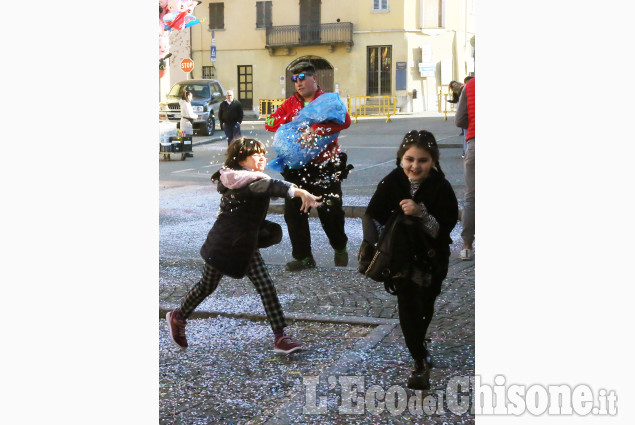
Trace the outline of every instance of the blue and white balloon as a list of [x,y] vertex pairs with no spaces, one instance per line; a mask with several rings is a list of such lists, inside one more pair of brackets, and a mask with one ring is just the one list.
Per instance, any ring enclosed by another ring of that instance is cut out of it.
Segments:
[[310,129],[313,124],[323,123],[326,128],[329,122],[340,124],[345,122],[347,110],[337,93],[324,93],[299,111],[297,118],[293,121],[279,127],[275,134],[273,146],[278,156],[267,166],[275,171],[282,172],[286,166],[292,169],[297,169],[309,162],[316,156],[331,142],[338,136],[340,132],[327,135],[317,136],[315,140],[309,143],[303,142],[300,138],[304,131]]

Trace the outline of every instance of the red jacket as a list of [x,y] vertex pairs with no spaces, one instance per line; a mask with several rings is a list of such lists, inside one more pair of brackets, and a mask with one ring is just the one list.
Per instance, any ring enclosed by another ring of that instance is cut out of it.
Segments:
[[475,77],[466,83],[465,87],[467,99],[468,116],[469,122],[466,136],[466,140],[471,140],[469,139],[475,138]]
[[[292,120],[304,106],[304,100],[298,93],[294,93],[294,95],[285,100],[277,109],[277,110],[266,119],[265,124],[265,128],[269,131],[274,132],[282,125],[291,122]],[[339,132],[349,127],[351,123],[350,115],[346,113],[345,121],[341,124],[331,123],[316,123],[311,126],[316,135],[327,135]],[[312,163],[321,163],[338,155],[340,150],[337,137],[332,142],[327,145],[321,153],[311,160]],[[318,90],[314,96],[313,100],[325,93],[318,86]]]

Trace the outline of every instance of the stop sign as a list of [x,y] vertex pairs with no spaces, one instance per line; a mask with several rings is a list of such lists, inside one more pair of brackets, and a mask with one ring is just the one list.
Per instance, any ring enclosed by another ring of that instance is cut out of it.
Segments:
[[183,72],[188,73],[192,71],[194,66],[194,64],[192,60],[188,58],[186,58],[181,61],[181,68]]

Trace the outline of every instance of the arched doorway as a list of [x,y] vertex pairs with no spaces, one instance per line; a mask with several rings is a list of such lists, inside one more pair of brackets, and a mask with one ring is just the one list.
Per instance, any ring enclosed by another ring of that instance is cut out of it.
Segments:
[[293,61],[286,67],[286,97],[292,96],[295,91],[295,86],[291,78],[292,74],[289,70],[299,62],[306,61],[310,62],[315,68],[317,72],[317,78],[318,84],[323,91],[328,92],[334,92],[334,70],[332,65],[324,59],[316,56],[304,56]]

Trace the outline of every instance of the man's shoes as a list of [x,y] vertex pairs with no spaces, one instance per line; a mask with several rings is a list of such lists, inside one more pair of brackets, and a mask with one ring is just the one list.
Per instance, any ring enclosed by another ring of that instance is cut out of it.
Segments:
[[298,271],[306,269],[315,268],[316,264],[312,256],[308,256],[301,260],[296,259],[286,264],[286,269],[289,271]]
[[473,259],[474,255],[474,250],[472,249],[466,249],[461,249],[459,258],[464,261],[468,261]]
[[430,369],[428,364],[424,359],[415,360],[415,369],[412,373],[408,380],[407,387],[411,389],[420,390],[426,390],[430,388]]
[[344,249],[339,250],[335,250],[334,257],[334,263],[336,267],[345,267],[348,265],[349,255],[348,257],[348,252],[346,247],[342,248]]
[[178,346],[182,348],[187,348],[188,346],[187,340],[185,335],[186,319],[182,318],[178,309],[167,313],[166,316],[168,327],[172,341]]
[[275,352],[288,354],[297,351],[305,349],[300,343],[293,341],[287,334],[275,339],[274,346],[274,350]]

